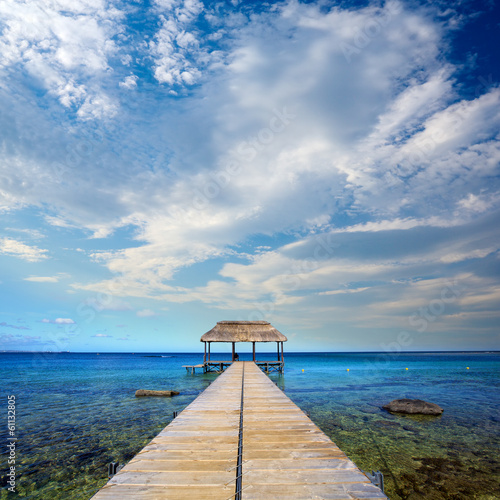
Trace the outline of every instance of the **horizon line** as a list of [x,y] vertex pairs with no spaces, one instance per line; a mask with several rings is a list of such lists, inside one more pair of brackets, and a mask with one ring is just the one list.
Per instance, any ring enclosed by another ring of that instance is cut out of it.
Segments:
[[[468,350],[432,350],[398,351],[287,351],[288,354],[383,354],[394,355],[398,354],[431,353],[500,353],[500,350],[490,349],[482,349],[478,350],[472,349]],[[49,350],[45,351],[25,350],[0,350],[0,353],[17,353],[68,354],[126,354],[199,354],[203,355],[203,352],[197,351],[133,351],[71,351],[67,350],[63,351],[53,351]],[[276,354],[273,350],[266,352],[261,352],[258,354]],[[250,352],[243,352],[239,351],[243,354],[253,354]]]

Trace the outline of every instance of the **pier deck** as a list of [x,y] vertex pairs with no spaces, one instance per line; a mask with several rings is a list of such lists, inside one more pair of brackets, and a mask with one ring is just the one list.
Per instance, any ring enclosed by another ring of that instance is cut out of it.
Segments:
[[253,362],[235,362],[223,373],[99,491],[93,500],[126,499],[175,499],[182,500],[191,498],[213,500],[245,499],[333,499],[338,500],[387,498],[350,460]]

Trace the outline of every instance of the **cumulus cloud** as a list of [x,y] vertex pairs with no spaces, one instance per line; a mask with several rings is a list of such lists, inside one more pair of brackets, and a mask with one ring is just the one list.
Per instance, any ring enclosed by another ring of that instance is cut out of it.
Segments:
[[128,75],[123,81],[119,83],[120,87],[122,87],[128,89],[132,89],[136,87],[137,87],[137,83],[138,77],[135,75]]
[[43,323],[47,323],[60,325],[75,324],[74,320],[70,318],[65,318],[47,319],[45,318],[40,321]]
[[[494,259],[499,247],[494,233],[495,217],[481,218],[500,209],[498,190],[500,91],[493,84],[473,95],[462,93],[458,66],[447,60],[451,21],[445,24],[432,7],[421,9],[397,1],[354,9],[330,8],[309,3],[285,2],[251,12],[242,5],[223,13],[196,0],[156,0],[147,14],[157,22],[142,40],[127,27],[119,6],[81,3],[35,8],[28,36],[18,27],[28,4],[5,3],[6,29],[3,34],[3,68],[23,67],[30,75],[39,75],[42,87],[61,102],[54,118],[16,97],[28,91],[10,72],[7,86],[0,88],[0,103],[5,110],[1,129],[6,142],[15,146],[5,152],[6,178],[0,178],[0,206],[9,211],[31,206],[44,207],[46,220],[54,231],[77,231],[96,241],[96,250],[87,252],[94,264],[106,267],[107,276],[73,284],[71,289],[96,292],[111,290],[114,297],[136,297],[175,302],[201,301],[210,307],[258,311],[256,304],[271,304],[275,311],[303,304],[326,315],[356,301],[376,301],[375,290],[394,290],[404,286],[423,293],[417,277],[442,273],[451,276],[453,266],[472,266],[474,273],[482,273],[476,261]],[[184,269],[212,261],[217,263],[201,285],[176,281]],[[314,239],[320,236],[335,243],[331,253]],[[58,29],[50,33],[43,12],[49,12]],[[48,252],[30,247],[39,260]],[[85,46],[74,60],[67,57]],[[17,256],[30,254],[18,246]]]
[[156,1],[160,13],[160,18],[162,22],[160,30],[156,34],[154,40],[150,42],[150,49],[155,59],[155,78],[161,83],[165,83],[171,86],[177,85],[181,87],[193,85],[201,77],[200,65],[206,65],[206,60],[208,56],[208,51],[200,47],[200,37],[193,23],[203,11],[203,3],[197,0],[182,0],[173,2]]
[[[182,290],[169,284],[178,269],[216,257],[234,254],[234,246],[249,234],[294,231],[327,231],[340,210],[354,217],[364,213],[377,220],[364,224],[388,228],[443,225],[451,204],[464,193],[464,183],[451,182],[460,175],[475,196],[495,169],[498,145],[495,135],[500,119],[497,88],[476,98],[458,100],[453,78],[454,67],[441,59],[439,47],[445,45],[443,28],[423,12],[405,10],[402,4],[388,4],[383,8],[370,7],[353,11],[333,9],[325,15],[315,5],[290,4],[272,14],[265,12],[254,17],[253,22],[238,27],[238,43],[227,56],[227,70],[217,81],[217,88],[206,87],[206,100],[199,103],[202,114],[210,115],[217,106],[215,132],[209,139],[212,148],[204,157],[213,158],[211,167],[175,181],[162,215],[142,205],[133,217],[143,221],[137,236],[140,246],[101,254],[101,259],[111,271],[128,279],[127,293],[138,296],[163,296],[173,300],[186,300]],[[351,59],[344,56],[345,43],[355,43],[356,34],[375,20],[383,27]],[[175,17],[183,7],[171,2],[162,6]],[[151,187],[147,202],[156,202],[155,189]],[[179,31],[169,23],[170,39]]]
[[0,238],[0,253],[7,255],[16,257],[29,262],[38,262],[48,258],[47,254],[48,250],[39,248],[36,246],[31,246],[11,238]]
[[48,92],[58,98],[64,107],[86,107],[81,116],[112,112],[110,106],[102,108],[103,92],[92,77],[109,69],[109,59],[117,50],[112,38],[121,31],[119,21],[124,14],[112,3],[108,6],[101,2],[77,2],[62,0],[55,3],[34,4],[28,1],[15,2],[11,1],[3,2],[0,8],[4,28],[0,41],[0,67],[8,71],[20,69],[41,83]]

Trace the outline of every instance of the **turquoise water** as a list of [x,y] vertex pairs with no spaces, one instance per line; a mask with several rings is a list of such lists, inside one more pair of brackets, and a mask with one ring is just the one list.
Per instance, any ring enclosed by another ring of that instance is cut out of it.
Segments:
[[[500,353],[416,353],[387,356],[376,354],[285,354],[286,367],[284,376],[272,375],[273,380],[364,470],[380,470],[384,473],[387,493],[391,499],[500,499]],[[7,394],[16,396],[16,495],[7,492],[6,453],[2,454],[2,498],[61,499],[89,499],[107,480],[107,464],[112,461],[126,463],[172,419],[172,413],[188,405],[218,375],[214,374],[187,374],[182,365],[200,363],[201,354],[52,354],[4,353],[0,356],[0,373],[4,389],[4,411],[7,416]],[[416,417],[391,415],[380,407],[393,399],[403,397],[424,399],[438,404],[446,410],[441,417]],[[135,398],[133,393],[139,388],[179,390],[181,394],[173,398]],[[1,443],[9,443],[6,424],[0,430]],[[240,354],[242,361],[250,355]]]

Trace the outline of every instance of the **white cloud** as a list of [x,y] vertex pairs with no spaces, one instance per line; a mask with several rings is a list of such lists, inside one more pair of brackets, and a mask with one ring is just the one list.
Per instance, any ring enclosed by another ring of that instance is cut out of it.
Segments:
[[123,81],[119,83],[120,87],[122,87],[128,89],[132,89],[137,87],[137,83],[138,77],[135,75],[128,75]]
[[70,324],[75,324],[75,321],[70,318],[57,318],[55,319],[41,319],[42,323],[59,324],[57,325]]
[[80,108],[80,116],[85,118],[89,116],[100,117],[113,113],[113,106],[102,103],[110,100],[93,78],[95,74],[102,74],[109,69],[109,58],[116,53],[117,49],[111,37],[121,32],[120,21],[123,15],[113,4],[108,5],[100,1],[84,1],[60,0],[50,3],[35,3],[28,1],[20,1],[6,0],[0,7],[4,28],[0,41],[0,68],[22,67],[34,78],[40,81],[47,91],[58,97],[63,106]]
[[117,112],[117,106],[112,99],[102,93],[101,95],[86,97],[83,103],[78,110],[77,116],[83,120],[87,120],[92,119],[101,120],[105,118],[115,116]]
[[[160,175],[144,176],[144,198],[131,186],[122,187],[120,197],[131,208],[127,220],[140,228],[136,238],[140,246],[98,254],[100,259],[114,274],[125,276],[123,294],[183,301],[195,296],[213,304],[224,297],[233,304],[236,285],[214,281],[192,293],[169,284],[178,269],[235,252],[231,248],[250,234],[299,230],[328,231],[330,218],[339,210],[364,212],[373,220],[336,230],[340,233],[455,226],[459,219],[449,219],[449,208],[458,198],[472,195],[462,184],[449,184],[458,175],[469,179],[473,197],[495,169],[497,141],[492,141],[492,132],[498,128],[498,100],[495,88],[476,99],[456,101],[452,66],[441,58],[439,47],[445,44],[443,29],[423,12],[409,11],[391,4],[381,9],[373,7],[351,11],[336,9],[325,15],[314,6],[291,4],[281,12],[259,14],[231,34],[237,38],[234,49],[225,56],[229,63],[217,78],[217,88],[207,86],[192,118],[211,134],[191,139],[192,128],[184,134],[182,117],[177,120],[175,131],[162,120],[158,126],[167,128],[174,149],[171,164],[179,174],[169,187]],[[182,32],[180,17],[185,5],[178,2],[163,2],[164,21],[152,48],[165,56],[170,63],[157,63],[157,71],[165,71],[164,81],[180,84],[180,76],[189,51],[198,51],[196,37]],[[375,19],[385,19],[391,19],[364,48],[347,60],[341,47]],[[361,268],[348,264],[341,272],[342,276],[377,275],[390,264]],[[445,258],[462,260],[491,251],[489,246],[480,250],[452,248]],[[272,253],[248,266],[226,265],[221,274],[234,279],[231,269],[256,269],[256,263],[272,262]],[[252,297],[259,298],[258,279],[251,289],[243,285],[240,271],[236,282]],[[269,270],[269,277],[261,276],[264,283],[290,262],[285,260]],[[276,109],[281,115],[286,108],[293,117],[284,124],[276,120]],[[330,273],[340,272],[336,266],[315,271],[327,280]],[[190,23],[200,12],[195,7],[185,20]],[[449,199],[440,212],[438,202],[444,196]],[[106,285],[101,283],[81,286],[84,290]],[[436,262],[441,247],[428,259]],[[166,67],[171,63],[177,69],[175,74]],[[270,124],[279,125],[279,131],[273,132]],[[272,284],[260,290],[274,291]]]
[[458,206],[470,212],[477,213],[482,213],[489,209],[493,204],[488,200],[484,199],[484,197],[476,195],[470,193],[467,197],[463,199],[458,202]]
[[23,279],[26,281],[37,282],[41,282],[56,283],[59,281],[59,277],[55,276],[48,277],[38,276],[31,276]]
[[48,250],[39,248],[36,246],[27,245],[17,240],[10,238],[0,238],[0,253],[5,255],[12,256],[31,262],[38,262],[48,258],[47,254]]
[[77,226],[73,224],[72,224],[66,220],[61,216],[59,216],[45,215],[45,220],[51,225],[56,227],[69,228],[76,228]]
[[58,273],[57,275],[53,276],[30,276],[26,278],[22,278],[26,281],[37,282],[41,282],[56,283],[60,281],[62,279],[66,279],[70,277],[70,275],[66,273]]
[[144,309],[142,310],[137,311],[136,315],[139,317],[149,317],[156,316],[156,312],[150,309]]
[[[447,27],[432,18],[431,9],[409,9],[398,3],[349,10],[292,2],[262,9],[248,18],[240,13],[223,15],[197,1],[158,0],[149,15],[158,19],[157,31],[137,44],[129,33],[121,31],[122,14],[97,2],[60,3],[34,7],[35,19],[24,32],[20,21],[25,3],[14,13],[15,2],[7,2],[4,65],[20,65],[43,80],[44,88],[56,95],[69,119],[53,118],[17,96],[25,94],[37,99],[23,87],[1,88],[0,99],[8,113],[2,124],[6,143],[14,145],[4,153],[7,176],[0,179],[0,205],[13,209],[24,206],[49,207],[46,219],[61,234],[77,233],[99,239],[99,251],[87,252],[95,264],[101,264],[118,279],[96,278],[94,282],[73,284],[73,290],[112,291],[118,297],[139,297],[178,302],[198,300],[212,307],[254,309],[257,302],[272,303],[277,310],[288,305],[310,305],[309,296],[321,297],[320,311],[341,309],[338,300],[373,300],[373,289],[437,272],[437,267],[488,258],[498,247],[491,220],[474,235],[470,223],[499,207],[498,189],[500,93],[493,87],[474,98],[461,98],[457,67],[446,61]],[[234,259],[200,286],[174,285],[178,270],[216,258]],[[309,268],[316,247],[311,235],[333,236],[339,247]],[[156,77],[159,89],[150,82],[147,93],[135,92],[137,76],[148,72]],[[272,248],[251,249],[256,234],[277,238]],[[215,29],[211,37],[201,31],[202,15]],[[119,37],[128,38],[135,55],[125,54]],[[114,231],[121,227],[127,235],[112,241]],[[283,233],[296,244],[278,244]],[[177,97],[165,99],[166,85]],[[85,46],[73,61],[67,55]],[[357,49],[346,57],[346,43]],[[48,29],[54,20],[58,34]],[[355,41],[364,33],[363,47]],[[41,19],[49,11],[52,21]]]
[[150,50],[155,59],[155,67],[154,74],[158,82],[170,85],[191,86],[200,78],[201,74],[199,67],[205,66],[209,58],[208,51],[200,47],[199,35],[192,24],[203,11],[203,3],[197,0],[178,0],[170,2],[157,1],[161,15],[162,24],[160,29],[156,34],[154,40],[150,42]]

